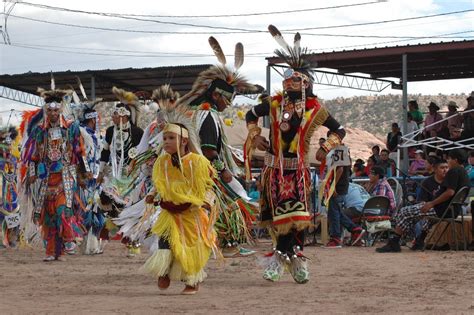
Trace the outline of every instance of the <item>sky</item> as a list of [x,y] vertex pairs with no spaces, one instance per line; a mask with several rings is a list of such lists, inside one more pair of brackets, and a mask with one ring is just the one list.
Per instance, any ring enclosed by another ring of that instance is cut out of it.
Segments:
[[[331,27],[352,24],[407,18],[474,9],[474,0],[452,1],[414,0],[386,1],[368,0],[288,1],[276,0],[268,1],[242,0],[233,2],[204,0],[196,1],[185,0],[162,1],[83,0],[79,1],[31,0],[15,4],[8,21],[8,33],[12,45],[0,45],[0,73],[9,74],[73,70],[133,68],[215,63],[217,62],[206,39],[211,35],[217,38],[232,65],[234,45],[242,41],[245,51],[245,61],[240,71],[252,82],[265,86],[265,56],[271,56],[278,46],[267,31],[268,24],[274,24],[281,30],[296,30],[284,35],[287,41],[292,41],[293,33],[303,28],[314,28],[310,30],[303,30],[301,44],[316,52],[371,47],[378,47],[457,40],[472,40],[474,36],[474,12],[468,12],[429,18],[361,26]],[[474,79],[409,83],[408,93],[434,94],[469,93],[474,89]],[[359,90],[317,85],[315,89],[319,97],[327,99],[360,95],[376,94]],[[40,8],[27,3],[53,6],[76,10],[111,13],[161,16],[166,15],[175,17],[136,17],[127,19],[88,14],[83,14]],[[5,124],[10,108],[21,110],[29,107],[0,98],[0,114]],[[129,32],[108,31],[48,24],[37,20],[59,23],[124,30]],[[434,36],[457,33],[454,38],[437,38],[405,40],[389,36],[408,36],[413,37]],[[221,16],[281,11],[302,10],[283,14],[265,14],[250,16]],[[282,81],[274,71],[272,77],[272,89],[278,89]],[[260,31],[249,33],[233,33],[227,28],[248,29]],[[375,38],[346,37],[348,35],[383,36]],[[387,89],[381,93],[397,94],[401,91]],[[316,10],[320,8],[350,5],[355,6]],[[157,32],[170,32],[174,34],[163,34]],[[192,25],[211,26],[206,28]]]

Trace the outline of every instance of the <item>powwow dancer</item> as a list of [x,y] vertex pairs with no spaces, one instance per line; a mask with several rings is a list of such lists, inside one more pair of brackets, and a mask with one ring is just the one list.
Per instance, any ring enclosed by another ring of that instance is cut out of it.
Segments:
[[[64,105],[64,96],[72,94],[70,90],[55,90],[47,91],[40,88],[38,91],[45,101],[43,109],[38,111],[31,119],[27,129],[27,139],[22,149],[22,163],[28,166],[27,179],[25,191],[33,196],[34,204],[34,220],[41,225],[41,231],[46,247],[46,254],[45,261],[61,260],[61,255],[66,251],[74,251],[76,246],[74,241],[77,236],[77,223],[75,219],[73,206],[77,180],[77,171],[81,170],[87,172],[86,177],[91,177],[87,165],[83,141],[77,122],[66,121],[62,113]],[[22,209],[22,215],[29,215],[28,209]]]
[[[318,101],[312,90],[313,80],[310,69],[310,64],[302,57],[308,49],[300,47],[300,33],[296,34],[293,48],[288,45],[276,27],[269,25],[269,31],[283,49],[274,52],[290,66],[284,73],[283,91],[273,96],[263,99],[261,103],[247,112],[246,119],[249,132],[244,149],[246,165],[249,174],[252,152],[255,147],[266,151],[264,168],[261,177],[263,188],[261,200],[261,217],[262,225],[268,227],[276,240],[276,247],[272,253],[268,255],[268,264],[263,275],[264,279],[271,281],[278,281],[287,267],[296,283],[306,283],[309,279],[306,257],[303,255],[304,233],[305,228],[311,225],[310,216],[308,211],[311,185],[309,167],[307,160],[311,138],[317,128],[322,125],[329,128],[330,132],[326,140],[316,154],[316,158],[321,161],[332,148],[340,144],[345,132],[340,125]],[[270,142],[260,135],[262,129],[258,127],[258,117],[270,116]]]
[[[135,194],[129,194],[128,191],[132,181],[133,175],[128,174],[128,168],[131,161],[136,155],[136,147],[139,143],[143,134],[143,130],[137,126],[140,113],[140,105],[137,95],[115,87],[112,90],[120,102],[115,105],[112,117],[113,125],[107,128],[103,144],[100,161],[100,170],[97,182],[102,183],[102,191],[100,195],[100,206],[102,210],[106,212],[110,218],[116,218],[123,208],[131,205],[139,200],[139,196]],[[128,256],[133,257],[139,250],[138,244],[133,244],[126,239],[123,239],[129,250]],[[115,227],[111,220],[105,226]],[[107,236],[104,228],[103,238]],[[110,167],[106,170],[107,163]]]
[[80,123],[80,130],[84,143],[86,154],[86,163],[91,174],[91,178],[85,178],[79,175],[80,188],[79,190],[80,204],[77,208],[81,209],[80,213],[82,225],[85,231],[84,244],[83,242],[84,254],[90,255],[103,253],[102,243],[99,238],[101,230],[105,227],[105,216],[98,206],[99,192],[99,187],[97,182],[97,178],[99,174],[99,162],[101,150],[99,123],[99,113],[95,110],[95,106],[103,100],[99,99],[92,102],[88,100],[81,82],[78,77],[79,87],[84,100],[82,102],[77,94],[73,91],[73,99],[74,103],[71,105],[74,116]]
[[[147,245],[153,245],[153,238],[146,238],[149,230],[157,218],[159,211],[159,207],[149,206],[145,205],[145,196],[154,190],[152,179],[152,170],[157,156],[162,149],[163,129],[166,124],[164,117],[165,111],[172,111],[175,107],[175,103],[179,97],[179,93],[173,91],[170,85],[166,84],[153,91],[152,98],[156,106],[156,119],[149,124],[145,130],[142,138],[137,148],[137,156],[133,160],[130,166],[131,172],[137,175],[133,185],[138,188],[143,199],[129,207],[125,208],[114,221],[120,228],[119,233],[128,238],[136,244],[141,244],[146,240]],[[155,110],[151,105],[150,110]]]
[[11,247],[15,247],[18,235],[19,215],[18,192],[17,184],[18,166],[18,161],[20,156],[19,149],[19,141],[20,137],[15,127],[10,127],[0,131],[0,174],[2,179],[1,184],[0,201],[1,199],[0,214],[0,221],[3,238],[3,240],[0,246]]
[[[177,280],[184,281],[186,286],[181,294],[195,294],[198,290],[199,284],[205,279],[206,275],[204,268],[213,250],[218,250],[215,244],[216,236],[213,227],[217,213],[217,209],[214,205],[215,196],[213,192],[214,186],[213,178],[214,170],[208,160],[200,154],[200,150],[196,134],[192,128],[190,121],[186,119],[185,115],[177,110],[170,113],[166,119],[168,123],[163,130],[163,147],[164,153],[158,157],[154,165],[152,177],[161,209],[158,219],[152,229],[152,233],[159,237],[159,247],[145,263],[144,269],[158,278],[158,285],[160,289],[168,289],[171,280]],[[155,192],[151,192],[146,199],[148,203],[153,203],[155,199]]]
[[257,209],[247,202],[250,200],[241,184],[235,178],[244,172],[236,165],[231,148],[228,144],[224,130],[224,125],[220,113],[229,106],[237,93],[248,93],[256,90],[255,86],[249,83],[237,72],[244,62],[244,52],[242,43],[236,43],[234,70],[226,66],[226,58],[218,42],[214,37],[210,37],[209,42],[220,64],[201,72],[194,83],[191,91],[178,100],[179,105],[186,105],[192,109],[194,126],[200,138],[202,152],[220,174],[216,182],[223,194],[226,209],[222,212],[216,225],[221,246],[228,247],[223,256],[239,255],[244,256],[250,255],[256,252],[236,246],[252,240],[248,227],[254,222]]

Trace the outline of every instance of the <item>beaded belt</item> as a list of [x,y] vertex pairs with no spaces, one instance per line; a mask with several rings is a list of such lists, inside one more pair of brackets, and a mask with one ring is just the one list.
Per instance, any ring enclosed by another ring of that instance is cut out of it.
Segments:
[[177,214],[189,209],[191,207],[191,203],[177,204],[170,202],[161,200],[160,205],[162,208],[167,210],[172,213]]
[[[282,163],[277,162],[277,157],[267,152],[264,158],[264,162],[265,166],[279,169],[281,165],[285,170],[297,170],[298,168],[298,158],[283,158]],[[305,160],[304,166],[308,168],[308,164]]]

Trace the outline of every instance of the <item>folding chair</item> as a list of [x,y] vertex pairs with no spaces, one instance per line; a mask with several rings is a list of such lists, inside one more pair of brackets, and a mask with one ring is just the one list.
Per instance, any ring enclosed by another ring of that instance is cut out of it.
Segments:
[[[388,198],[384,196],[373,196],[367,200],[362,210],[360,217],[353,220],[355,223],[359,223],[367,232],[366,237],[366,245],[371,247],[375,243],[380,235],[387,231],[391,231],[390,218],[387,214],[390,204],[390,202]],[[380,227],[376,227],[378,221],[381,223],[387,220],[390,227],[384,226]]]
[[[464,229],[464,215],[461,207],[464,204],[469,192],[469,187],[465,186],[460,189],[454,196],[446,209],[441,217],[433,216],[429,216],[425,219],[438,223],[430,235],[430,237],[425,241],[424,250],[426,249],[427,245],[436,233],[440,226],[439,222],[447,222],[442,231],[439,235],[438,238],[431,248],[435,248],[441,238],[445,233],[451,224],[452,239],[455,243],[456,251],[459,249],[458,246],[456,228],[456,224],[461,224],[461,228],[464,248],[465,251],[467,248],[467,242]],[[460,219],[456,218],[460,215]],[[446,216],[449,214],[449,217]]]

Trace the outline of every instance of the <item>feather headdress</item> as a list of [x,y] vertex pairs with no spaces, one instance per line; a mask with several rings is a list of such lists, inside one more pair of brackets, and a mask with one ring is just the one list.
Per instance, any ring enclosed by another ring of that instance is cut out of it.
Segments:
[[180,96],[181,95],[177,92],[173,91],[170,85],[169,84],[165,84],[154,90],[152,94],[151,99],[157,103],[158,105],[158,109],[160,110],[164,108],[170,108],[175,106],[176,102]]
[[95,113],[95,107],[97,104],[102,102],[102,98],[98,98],[93,101],[89,100],[86,93],[81,81],[79,77],[76,77],[77,83],[82,96],[82,100],[71,85],[70,88],[73,92],[72,91],[72,96],[73,104],[70,104],[74,118],[82,122],[87,119],[93,118],[91,113]]
[[182,125],[188,130],[188,146],[190,151],[195,153],[202,154],[200,147],[200,141],[191,118],[192,114],[186,105],[177,106],[176,100],[179,98],[179,93],[173,91],[169,85],[164,85],[153,91],[152,99],[159,105],[160,109],[159,113],[162,119],[168,124],[175,124]]
[[234,90],[234,93],[239,93],[243,94],[257,91],[257,87],[255,85],[248,83],[246,79],[238,71],[243,64],[244,60],[244,49],[242,43],[237,43],[235,47],[235,52],[234,69],[230,69],[226,64],[227,61],[223,51],[219,43],[212,35],[209,39],[209,43],[220,64],[218,65],[212,66],[208,69],[201,72],[195,81],[191,90],[191,91],[184,95],[179,101],[180,104],[187,104],[189,105],[206,93],[212,86],[215,81],[219,80]]
[[45,103],[45,105],[47,105],[52,102],[63,103],[64,105],[64,97],[72,95],[73,91],[68,89],[68,90],[57,89],[51,90],[46,90],[42,88],[38,88],[37,91],[40,96],[44,99]]
[[141,111],[140,107],[141,105],[139,101],[139,99],[134,93],[126,91],[123,89],[118,88],[114,86],[112,89],[112,91],[119,101],[130,109],[131,114],[130,116],[130,120],[132,124],[137,125],[138,119],[139,121]]
[[294,37],[293,47],[289,45],[287,41],[283,37],[280,31],[273,25],[269,25],[268,30],[275,40],[281,47],[281,49],[276,49],[274,52],[277,56],[284,60],[289,66],[292,70],[305,74],[312,82],[313,80],[311,65],[304,57],[308,52],[308,48],[302,48],[300,44],[301,40],[301,35],[297,32]]

